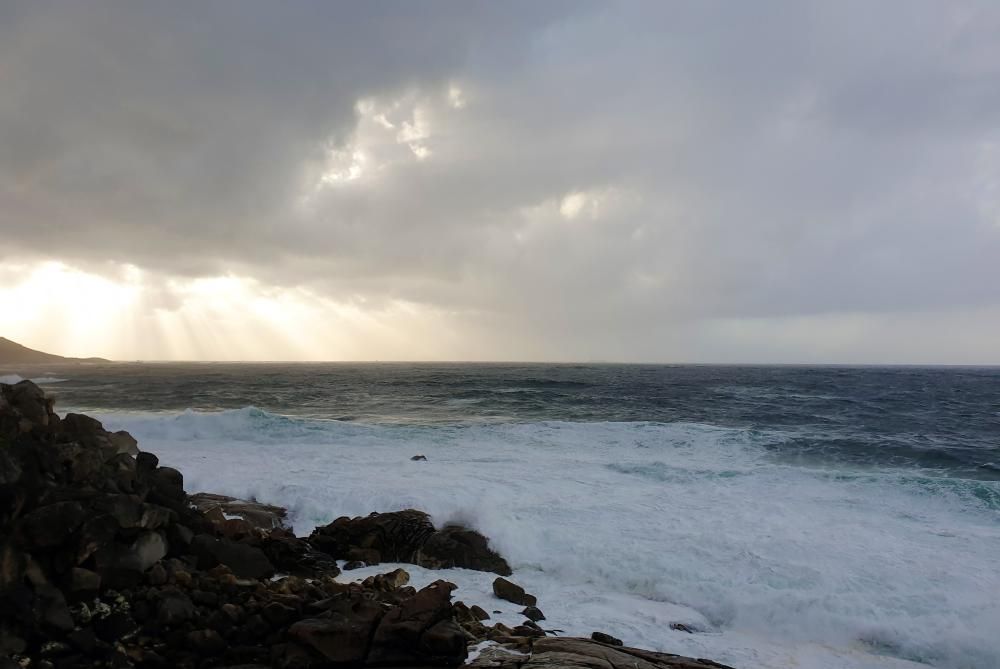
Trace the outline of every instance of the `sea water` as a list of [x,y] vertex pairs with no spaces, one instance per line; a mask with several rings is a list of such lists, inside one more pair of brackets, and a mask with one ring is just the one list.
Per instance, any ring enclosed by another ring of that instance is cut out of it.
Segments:
[[[931,667],[988,669],[1000,666],[1000,369],[904,368],[399,364],[337,365],[119,365],[10,372],[44,380],[62,409],[93,412],[111,429],[127,429],[149,450],[185,474],[185,488],[248,497],[285,506],[299,535],[341,516],[415,507],[430,512],[436,524],[457,521],[482,531],[514,567],[514,580],[538,596],[547,628],[578,636],[604,630],[632,645],[709,658],[741,668],[832,667]],[[515,608],[491,596],[492,575],[460,570],[432,572],[407,565],[417,586],[443,576],[460,584],[456,597],[501,612],[498,619],[519,623]],[[697,631],[693,635],[669,628],[674,622]],[[359,577],[388,567],[357,571]]]

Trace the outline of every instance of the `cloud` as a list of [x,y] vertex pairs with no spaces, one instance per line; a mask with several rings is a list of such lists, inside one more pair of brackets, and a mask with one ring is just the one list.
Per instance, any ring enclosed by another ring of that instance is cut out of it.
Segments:
[[[855,336],[844,350],[816,342],[863,322],[886,338],[946,320],[988,326],[1000,299],[1000,163],[999,10],[991,3],[637,3],[606,5],[571,3],[212,3],[26,3],[5,9],[0,24],[0,226],[7,260],[54,259],[101,273],[107,261],[134,265],[168,282],[234,275],[259,284],[377,311],[405,304],[437,316],[467,357],[557,357],[651,359],[773,359],[760,332],[796,332],[795,358],[867,359],[886,348]],[[911,359],[951,355],[939,338],[928,338]]]

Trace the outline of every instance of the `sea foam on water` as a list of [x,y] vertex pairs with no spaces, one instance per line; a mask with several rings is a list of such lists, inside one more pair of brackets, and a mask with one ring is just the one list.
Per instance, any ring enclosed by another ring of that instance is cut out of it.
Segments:
[[[716,659],[742,668],[935,666],[955,669],[1000,667],[1000,513],[1000,488],[996,482],[950,479],[910,470],[812,466],[782,462],[769,446],[784,438],[780,432],[740,430],[698,424],[625,422],[557,422],[419,426],[375,425],[290,418],[250,408],[213,413],[100,415],[110,429],[128,429],[144,447],[186,474],[186,488],[249,497],[288,507],[298,535],[337,517],[413,507],[429,511],[437,524],[458,520],[486,534],[515,570],[514,578],[538,596],[549,627],[580,635],[603,629],[632,645]],[[456,598],[496,609],[485,575],[450,569],[446,577],[460,584]],[[417,582],[442,575],[408,567]],[[701,632],[692,634],[669,629],[675,621]],[[409,460],[415,452],[428,456],[426,463]]]

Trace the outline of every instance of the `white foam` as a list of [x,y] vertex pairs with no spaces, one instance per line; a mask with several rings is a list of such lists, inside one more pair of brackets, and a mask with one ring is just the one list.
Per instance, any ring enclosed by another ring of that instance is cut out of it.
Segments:
[[[780,464],[766,447],[776,436],[700,425],[640,423],[549,423],[424,427],[401,427],[287,419],[252,409],[211,414],[103,416],[109,429],[128,429],[164,463],[184,471],[188,491],[206,490],[285,505],[299,534],[339,516],[416,507],[429,511],[437,523],[458,519],[484,532],[515,568],[515,579],[537,595],[551,625],[576,635],[605,630],[632,645],[712,658],[739,667],[906,667],[876,651],[951,669],[1000,667],[1000,603],[1000,526],[996,505],[1000,492],[996,483],[971,483],[891,471],[832,471]],[[488,595],[492,576],[470,573],[468,586]],[[682,622],[708,632],[691,635],[669,630],[669,622]],[[410,462],[416,452],[427,456],[429,462]]]

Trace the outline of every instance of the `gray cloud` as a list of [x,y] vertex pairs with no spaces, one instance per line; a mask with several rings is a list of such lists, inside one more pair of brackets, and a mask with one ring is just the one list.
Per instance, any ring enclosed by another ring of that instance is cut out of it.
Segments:
[[[108,260],[133,263],[164,277],[240,273],[271,285],[302,286],[337,300],[405,300],[455,314],[488,358],[497,328],[512,339],[499,356],[651,359],[784,359],[765,342],[780,332],[799,331],[786,359],[870,359],[908,328],[948,321],[989,326],[1000,300],[1000,12],[992,3],[513,3],[23,3],[0,10],[0,226],[7,258],[48,257],[88,266]],[[839,322],[873,333],[833,352],[821,342]],[[953,359],[929,336],[925,347],[906,352],[906,360]],[[996,363],[1000,355],[984,337],[968,349]]]

